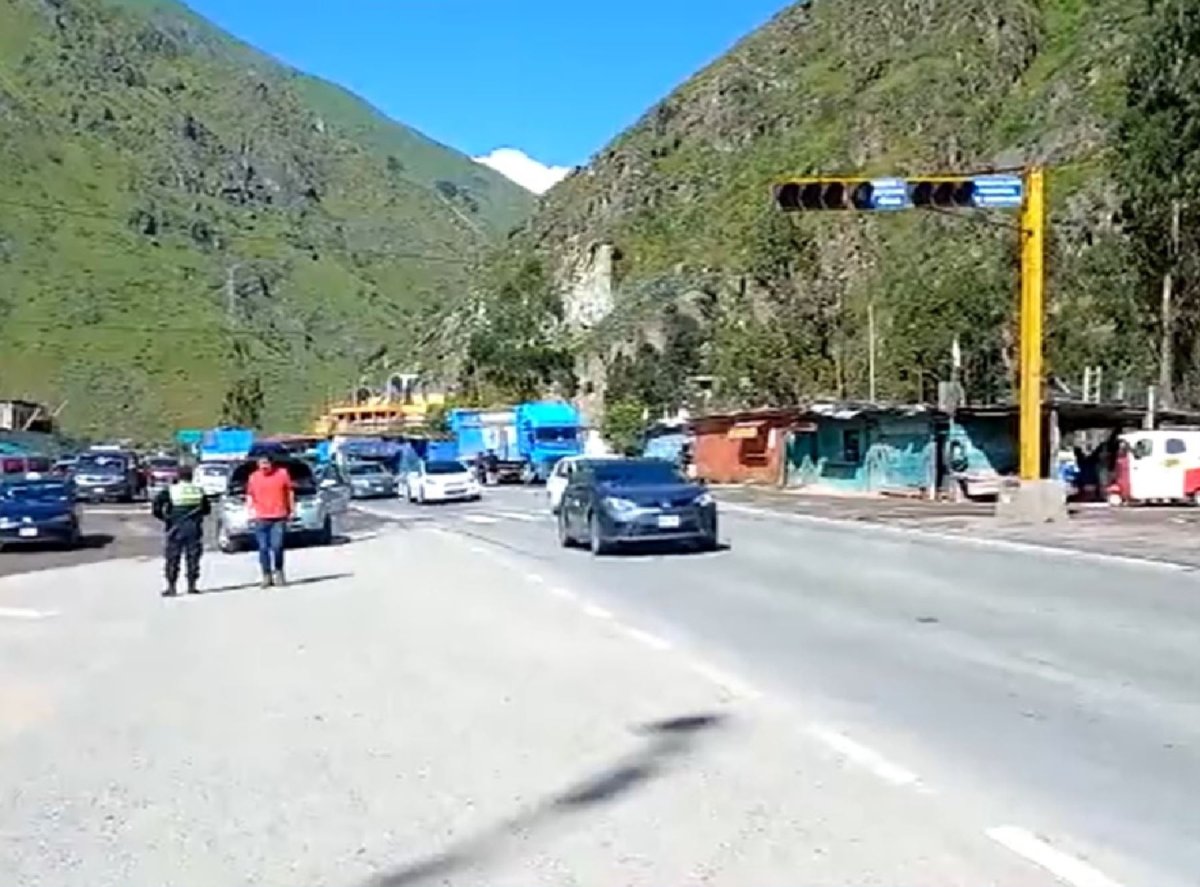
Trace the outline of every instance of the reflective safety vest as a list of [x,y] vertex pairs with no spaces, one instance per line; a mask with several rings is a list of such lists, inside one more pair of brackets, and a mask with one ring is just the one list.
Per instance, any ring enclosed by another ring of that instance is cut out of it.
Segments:
[[205,497],[203,489],[194,483],[186,482],[176,482],[169,487],[169,495],[172,506],[176,508],[196,508],[202,505]]

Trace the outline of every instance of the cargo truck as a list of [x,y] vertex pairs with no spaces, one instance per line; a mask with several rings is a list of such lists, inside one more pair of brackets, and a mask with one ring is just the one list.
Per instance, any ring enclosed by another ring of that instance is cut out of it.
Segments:
[[514,406],[488,410],[472,409],[454,409],[448,413],[448,423],[456,446],[458,459],[470,463],[480,456],[494,455],[498,480],[520,480],[525,483],[544,482],[560,458],[581,454],[583,449],[582,430],[579,412],[569,403],[557,401],[523,402]]

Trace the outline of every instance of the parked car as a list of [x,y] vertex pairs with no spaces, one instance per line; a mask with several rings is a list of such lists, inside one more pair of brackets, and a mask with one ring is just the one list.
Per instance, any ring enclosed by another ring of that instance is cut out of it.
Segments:
[[343,470],[349,479],[352,497],[356,499],[395,497],[397,493],[397,479],[381,464],[372,461],[348,462]]
[[546,482],[546,494],[548,503],[553,514],[557,514],[560,506],[562,495],[575,473],[583,466],[602,461],[610,461],[623,458],[619,456],[573,456],[561,459],[552,470]]
[[718,545],[718,518],[715,500],[703,485],[688,481],[671,462],[649,459],[624,459],[586,462],[575,471],[563,494],[558,516],[559,541],[565,548],[585,544],[597,555],[606,553],[623,544],[642,542],[682,542],[704,550],[715,550]]
[[145,479],[139,461],[132,453],[113,450],[82,453],[76,464],[74,478],[76,495],[79,500],[91,502],[105,502],[109,501],[132,502],[143,495]]
[[233,468],[233,463],[225,461],[202,461],[196,466],[193,476],[193,482],[200,486],[208,498],[216,498],[224,494],[227,488],[230,474]]
[[[295,511],[286,528],[286,540],[328,545],[332,542],[334,534],[334,517],[343,509],[338,498],[327,490],[320,488],[312,468],[302,460],[290,459],[277,462],[277,470],[286,470],[291,478],[295,494]],[[222,552],[231,553],[253,545],[254,523],[249,511],[246,495],[247,482],[257,466],[256,460],[247,460],[237,465],[229,472],[227,490],[214,510],[218,547]]]
[[2,453],[0,457],[0,480],[7,478],[23,478],[29,474],[43,475],[51,473],[53,469],[53,462],[47,457],[33,454],[15,453]]
[[409,501],[422,503],[451,501],[478,500],[481,496],[481,488],[473,472],[462,462],[455,460],[421,460],[405,478],[406,495]]
[[319,489],[325,497],[327,502],[335,514],[345,511],[348,507],[352,498],[352,489],[349,481],[340,466],[332,462],[315,465],[309,460],[303,459],[313,470]]
[[153,456],[144,461],[147,478],[147,495],[151,500],[161,490],[169,486],[179,478],[180,468],[179,460],[173,457]]
[[21,544],[55,542],[76,548],[83,540],[73,485],[68,481],[53,477],[21,478],[11,476],[0,481],[0,548]]

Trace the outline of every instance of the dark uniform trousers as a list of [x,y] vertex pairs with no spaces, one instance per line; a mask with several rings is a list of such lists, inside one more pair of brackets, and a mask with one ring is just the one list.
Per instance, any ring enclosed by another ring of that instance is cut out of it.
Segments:
[[165,574],[168,584],[173,586],[177,582],[180,571],[181,560],[186,559],[186,578],[189,584],[195,584],[200,578],[200,564],[203,548],[203,529],[199,522],[189,520],[181,522],[167,532],[165,547]]

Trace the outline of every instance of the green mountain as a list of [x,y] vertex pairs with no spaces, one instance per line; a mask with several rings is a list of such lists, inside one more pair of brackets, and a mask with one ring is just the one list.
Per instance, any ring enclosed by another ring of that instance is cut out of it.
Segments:
[[429,364],[424,349],[443,313],[466,293],[473,262],[530,212],[535,198],[493,171],[387,118],[351,94],[329,83],[296,72],[228,36],[172,0],[0,0],[0,301],[0,396],[30,397],[60,406],[64,426],[81,433],[161,436],[178,427],[211,424],[219,419],[260,420],[268,428],[297,428],[331,395],[341,395],[362,378]]
[[[584,396],[622,403],[622,415],[679,405],[698,375],[713,377],[712,406],[778,403],[819,396],[865,398],[869,392],[869,331],[874,330],[878,398],[905,400],[936,398],[938,380],[950,378],[955,341],[963,355],[962,380],[974,399],[1005,398],[1015,375],[1016,239],[1013,213],[943,215],[928,213],[783,215],[771,203],[771,185],[788,175],[961,173],[1041,163],[1048,167],[1051,232],[1049,251],[1049,370],[1076,387],[1087,365],[1103,366],[1105,379],[1130,391],[1154,378],[1154,315],[1122,217],[1120,125],[1131,103],[1126,81],[1131,52],[1146,27],[1140,0],[812,0],[795,4],[671,94],[549,194],[497,264],[494,293],[516,274],[548,274],[565,322],[546,344],[571,354]],[[478,378],[499,378],[486,364],[487,347],[479,347]]]

